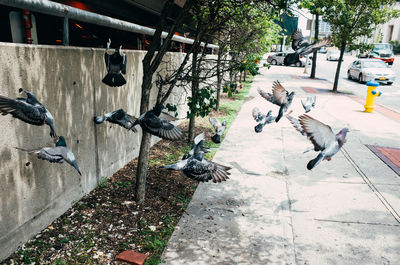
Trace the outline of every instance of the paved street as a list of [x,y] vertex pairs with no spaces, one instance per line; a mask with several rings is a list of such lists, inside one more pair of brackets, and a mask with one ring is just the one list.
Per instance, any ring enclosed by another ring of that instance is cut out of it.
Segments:
[[[377,111],[371,114],[363,113],[363,105],[348,95],[317,92],[317,105],[309,114],[332,127],[334,133],[347,126],[350,130],[344,148],[329,161],[324,161],[311,171],[306,169],[307,162],[316,156],[315,152],[302,153],[311,144],[306,138],[293,129],[287,119],[266,126],[261,134],[254,133],[255,122],[251,116],[252,109],[256,106],[265,111],[272,109],[276,114],[279,109],[258,96],[257,87],[270,91],[273,80],[278,80],[290,91],[296,91],[296,96],[292,106],[294,117],[304,113],[300,100],[309,94],[305,91],[319,92],[319,88],[328,89],[331,83],[327,81],[302,78],[304,68],[276,66],[269,70],[263,69],[261,74],[255,78],[248,100],[244,104],[214,158],[216,162],[232,166],[231,179],[222,184],[206,183],[200,184],[185,214],[181,219],[162,257],[166,264],[342,264],[400,264],[400,176],[373,153],[365,144],[389,147],[400,147],[400,119],[388,117]],[[363,88],[342,79],[342,86],[347,83],[352,84],[351,89]]]
[[[391,85],[381,85],[378,89],[384,93],[376,102],[382,105],[396,110],[400,113],[400,56],[396,56],[394,63],[391,70],[395,71],[397,80]],[[347,71],[348,67],[353,61],[357,59],[356,56],[345,55],[342,63],[340,79],[339,84],[339,88],[348,91],[365,98],[366,94],[366,85],[353,80],[347,80]],[[318,61],[317,66],[317,72],[316,77],[323,78],[327,79],[333,83],[336,71],[338,61],[326,61],[326,54],[318,53],[317,58]],[[311,71],[311,67],[309,67],[308,72],[309,74]]]

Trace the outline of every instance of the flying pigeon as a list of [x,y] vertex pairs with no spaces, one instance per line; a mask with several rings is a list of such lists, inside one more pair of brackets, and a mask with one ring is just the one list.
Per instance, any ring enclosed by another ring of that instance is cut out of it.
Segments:
[[45,147],[40,149],[28,150],[16,147],[16,149],[21,150],[27,152],[32,155],[36,155],[38,159],[46,160],[52,163],[62,163],[65,161],[75,168],[78,172],[81,176],[82,175],[77,164],[75,160],[75,156],[74,155],[67,147],[65,139],[63,136],[59,136],[55,147]]
[[21,91],[26,92],[27,98],[19,98],[13,99],[0,95],[0,113],[3,115],[11,114],[15,118],[19,119],[27,123],[34,125],[40,126],[45,124],[49,125],[50,129],[50,137],[56,137],[56,134],[54,126],[54,119],[50,112],[37,100],[32,92],[27,91],[20,89],[20,93]]
[[211,150],[209,148],[204,146],[205,138],[205,137],[204,133],[201,133],[194,138],[191,149],[188,154],[185,154],[182,159],[183,160],[193,156],[194,154],[200,152],[207,153]]
[[212,141],[215,143],[221,143],[221,137],[223,134],[226,128],[226,120],[223,121],[221,125],[220,121],[210,116],[209,121],[213,127],[215,131],[216,132],[214,136],[211,137]]
[[255,126],[255,132],[258,133],[262,132],[263,128],[266,124],[272,123],[276,118],[275,116],[272,116],[272,110],[269,111],[266,115],[261,112],[257,107],[254,107],[252,113],[253,117],[259,124]]
[[290,106],[293,100],[295,93],[294,91],[289,94],[289,92],[281,85],[279,81],[274,81],[272,88],[273,88],[272,93],[268,93],[258,88],[258,91],[261,96],[270,102],[279,106],[280,106],[279,113],[275,120],[277,122],[280,120],[283,115],[283,113],[287,111],[287,110]]
[[338,152],[345,142],[345,139],[349,128],[343,128],[335,135],[332,130],[331,127],[305,114],[299,116],[298,120],[292,117],[288,118],[296,129],[302,134],[307,136],[314,146],[314,151],[321,151],[316,158],[310,160],[307,165],[307,169],[311,170],[323,160],[327,160],[330,161],[333,156]]
[[120,110],[113,111],[105,114],[101,116],[96,116],[94,117],[94,121],[96,124],[100,124],[104,122],[104,121],[108,121],[112,123],[117,124],[125,128],[126,129],[134,131],[132,132],[137,132],[136,128],[132,127],[133,124],[136,120],[136,118],[126,113],[123,109],[118,109]]
[[287,54],[284,59],[284,64],[288,66],[289,65],[294,64],[298,61],[299,61],[300,56],[304,56],[309,54],[313,52],[313,50],[314,50],[327,45],[331,43],[332,40],[330,36],[325,38],[321,40],[315,41],[314,43],[310,44],[303,36],[301,30],[297,29],[292,35],[292,49],[296,52]]
[[153,109],[144,113],[137,119],[135,121],[129,129],[131,129],[135,126],[139,124],[143,130],[151,134],[159,137],[163,139],[172,140],[177,140],[181,138],[183,134],[182,130],[170,123],[167,119],[173,116],[165,115],[161,110],[165,107],[161,104],[157,104]]
[[123,85],[126,84],[126,81],[122,74],[126,74],[126,54],[121,52],[121,45],[118,49],[117,47],[112,55],[108,54],[109,47],[110,49],[111,40],[108,41],[105,53],[105,62],[108,74],[103,78],[102,82],[109,86],[114,87],[118,87]]
[[316,96],[315,95],[313,96],[309,96],[305,99],[307,100],[301,100],[302,105],[305,110],[306,114],[307,113],[312,110],[310,109],[313,107],[315,107],[316,100]]
[[203,182],[207,182],[211,180],[215,183],[225,181],[229,178],[230,173],[228,172],[231,168],[208,160],[204,158],[204,153],[200,150],[201,142],[204,141],[204,134],[201,136],[196,136],[193,144],[194,148],[181,160],[174,164],[161,166],[161,168],[165,168],[171,170],[177,170],[181,171],[188,177],[195,180]]

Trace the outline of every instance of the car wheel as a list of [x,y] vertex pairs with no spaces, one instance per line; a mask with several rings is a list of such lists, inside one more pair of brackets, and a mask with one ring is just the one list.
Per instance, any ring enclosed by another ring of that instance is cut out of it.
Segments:
[[362,74],[360,74],[358,80],[360,84],[361,82],[361,84],[365,82],[363,82],[363,78]]
[[272,65],[277,65],[277,62],[274,58],[271,62]]
[[295,64],[296,67],[301,67],[302,65],[303,64],[299,61],[298,60]]
[[387,82],[387,85],[392,85],[394,83],[392,82]]
[[347,73],[347,76],[350,81],[351,79],[352,81],[352,77],[349,70]]

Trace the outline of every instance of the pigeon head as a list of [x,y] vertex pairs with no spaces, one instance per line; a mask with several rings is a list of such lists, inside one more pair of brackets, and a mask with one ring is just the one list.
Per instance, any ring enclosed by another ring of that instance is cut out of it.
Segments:
[[153,109],[154,110],[152,110],[155,115],[158,116],[162,113],[161,112],[164,108],[165,107],[161,104],[157,104]]
[[346,141],[345,139],[346,137],[348,131],[349,133],[349,129],[347,128],[343,128],[342,131],[341,129],[337,135],[336,134],[339,144],[340,148]]
[[58,139],[57,144],[56,142],[56,146],[60,146],[67,147],[65,139],[63,136],[59,136]]

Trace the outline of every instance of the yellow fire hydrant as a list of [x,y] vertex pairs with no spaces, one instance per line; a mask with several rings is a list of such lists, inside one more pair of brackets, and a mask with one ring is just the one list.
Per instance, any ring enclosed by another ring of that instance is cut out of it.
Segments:
[[364,112],[372,113],[370,112],[372,112],[374,108],[375,98],[382,95],[382,92],[378,91],[376,91],[376,89],[379,85],[379,83],[378,82],[370,81],[366,84],[368,87],[366,99],[365,109]]

